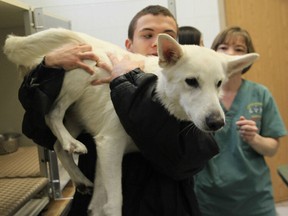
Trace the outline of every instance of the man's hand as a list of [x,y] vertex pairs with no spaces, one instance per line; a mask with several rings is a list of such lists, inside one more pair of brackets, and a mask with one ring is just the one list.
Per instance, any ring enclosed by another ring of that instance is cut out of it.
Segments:
[[84,44],[78,44],[80,45],[72,44],[68,44],[70,45],[65,45],[57,49],[56,49],[45,56],[45,66],[50,67],[58,68],[62,68],[67,71],[77,68],[81,68],[88,72],[89,74],[93,74],[94,72],[92,68],[84,63],[83,60],[93,60],[96,62],[100,59],[92,52],[92,48],[90,45]]
[[97,66],[107,71],[110,75],[109,77],[101,79],[96,80],[92,82],[93,85],[97,85],[105,83],[110,83],[113,79],[131,71],[135,69],[135,68],[139,68],[143,70],[144,66],[144,62],[142,61],[131,61],[128,55],[125,55],[120,61],[114,54],[108,53],[110,54],[107,54],[110,60],[112,65],[111,66],[106,63],[99,61],[98,60]]

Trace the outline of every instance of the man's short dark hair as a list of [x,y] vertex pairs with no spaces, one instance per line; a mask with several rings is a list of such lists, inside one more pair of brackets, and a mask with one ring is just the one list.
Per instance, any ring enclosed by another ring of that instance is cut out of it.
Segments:
[[175,18],[171,12],[165,7],[158,5],[151,5],[149,6],[148,6],[143,9],[136,14],[131,21],[128,28],[128,38],[131,40],[133,40],[135,28],[136,28],[137,21],[143,16],[149,14],[156,16],[157,15],[162,15],[167,16],[173,18],[173,21],[174,19],[177,26],[178,26]]

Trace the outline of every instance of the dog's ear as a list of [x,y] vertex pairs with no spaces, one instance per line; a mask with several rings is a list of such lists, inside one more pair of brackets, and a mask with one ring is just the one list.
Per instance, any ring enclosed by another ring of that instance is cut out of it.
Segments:
[[159,34],[158,37],[158,41],[157,45],[158,47],[159,65],[160,67],[165,68],[165,67],[174,65],[179,59],[183,54],[183,51],[181,47],[176,40],[169,35],[167,34]]
[[238,56],[234,56],[226,55],[226,56],[228,59],[228,68],[227,73],[228,77],[229,77],[236,73],[240,73],[242,72],[244,68],[246,68],[251,65],[259,58],[259,54],[255,53],[251,53],[247,54]]

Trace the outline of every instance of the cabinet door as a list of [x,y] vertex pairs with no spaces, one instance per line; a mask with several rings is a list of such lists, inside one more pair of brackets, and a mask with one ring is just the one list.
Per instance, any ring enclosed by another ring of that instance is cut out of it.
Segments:
[[[30,18],[26,18],[29,20],[30,25],[26,25],[26,33],[29,34],[45,30],[51,28],[56,28],[60,27],[62,28],[71,29],[71,21],[67,19],[52,15],[44,12],[43,8],[35,8],[31,14],[27,15]],[[31,25],[30,19],[31,15],[33,18],[33,24]]]

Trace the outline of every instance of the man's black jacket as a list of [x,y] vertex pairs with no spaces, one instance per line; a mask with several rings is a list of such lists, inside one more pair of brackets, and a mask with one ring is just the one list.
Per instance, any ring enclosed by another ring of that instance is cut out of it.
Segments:
[[[218,153],[218,148],[211,136],[189,128],[189,122],[182,122],[177,120],[168,113],[155,98],[155,86],[158,78],[151,74],[145,74],[139,70],[135,70],[112,81],[110,85],[111,91],[111,97],[116,111],[127,133],[133,138],[141,153],[127,154],[124,158],[122,167],[123,171],[123,216],[195,216],[200,214],[194,191],[193,175],[199,171],[212,156]],[[44,116],[49,110],[60,91],[65,72],[60,69],[50,69],[39,65],[30,75],[26,77],[19,90],[19,99],[26,111],[23,121],[23,133],[40,145],[53,150],[54,136],[44,122]],[[87,135],[80,140],[89,146],[88,154],[80,158],[81,169],[86,176],[93,180],[94,164],[90,166],[82,161],[96,161],[95,150],[93,148],[91,136]],[[86,215],[86,210],[90,199],[77,193],[74,198],[70,215]]]

